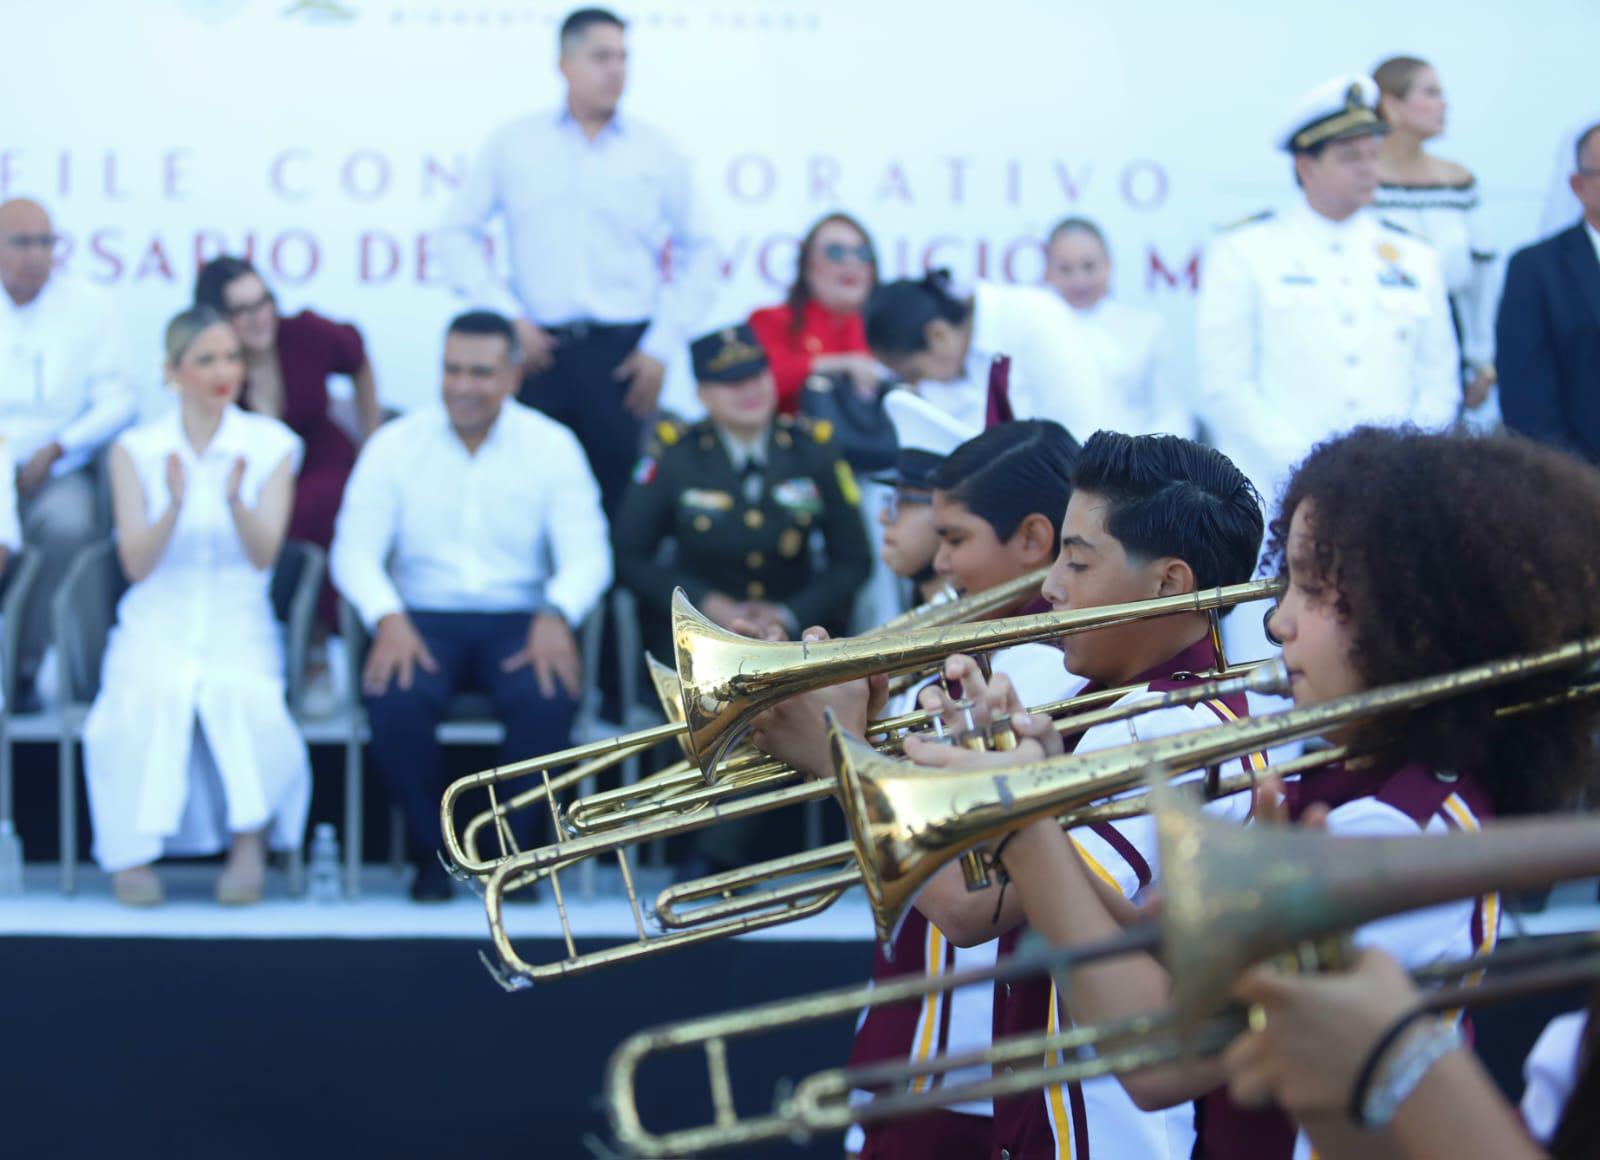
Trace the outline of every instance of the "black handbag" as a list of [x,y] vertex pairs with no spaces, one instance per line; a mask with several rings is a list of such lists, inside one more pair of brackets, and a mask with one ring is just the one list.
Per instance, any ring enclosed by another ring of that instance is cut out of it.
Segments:
[[858,475],[886,470],[895,464],[898,451],[897,436],[883,402],[893,384],[881,384],[874,399],[863,399],[847,376],[814,374],[807,378],[799,400],[799,411],[817,424],[826,423],[831,427],[831,439],[837,446],[841,456]]

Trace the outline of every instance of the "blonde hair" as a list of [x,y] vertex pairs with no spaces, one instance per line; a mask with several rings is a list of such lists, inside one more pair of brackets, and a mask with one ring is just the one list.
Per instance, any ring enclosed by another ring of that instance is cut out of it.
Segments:
[[226,318],[219,312],[209,306],[198,306],[182,311],[170,320],[165,331],[165,348],[168,361],[172,366],[177,366],[200,334],[216,325],[228,326]]

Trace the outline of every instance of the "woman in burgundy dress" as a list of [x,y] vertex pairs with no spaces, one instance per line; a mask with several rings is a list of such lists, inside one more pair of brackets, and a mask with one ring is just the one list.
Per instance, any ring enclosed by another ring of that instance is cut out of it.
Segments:
[[[345,485],[356,459],[356,444],[332,416],[327,382],[331,375],[347,375],[353,383],[361,438],[365,439],[382,421],[373,372],[359,331],[352,325],[335,322],[307,309],[291,317],[280,316],[275,297],[247,259],[220,257],[205,264],[197,274],[195,304],[210,306],[227,317],[245,349],[248,377],[240,403],[244,408],[282,420],[304,441],[304,458],[298,474],[288,537],[329,548]],[[307,702],[326,700],[324,642],[337,623],[337,596],[326,580],[320,596]]]
[[754,311],[748,322],[765,350],[778,390],[780,412],[795,414],[806,378],[811,374],[846,375],[864,397],[875,396],[883,373],[868,351],[862,318],[863,308],[877,281],[877,258],[870,238],[859,222],[845,214],[831,214],[815,224],[801,243],[797,260],[795,279],[783,304]]

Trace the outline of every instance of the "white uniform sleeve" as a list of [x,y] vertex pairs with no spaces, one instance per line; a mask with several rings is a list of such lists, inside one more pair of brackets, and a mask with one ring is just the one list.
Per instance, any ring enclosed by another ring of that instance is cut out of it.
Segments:
[[[1207,250],[1196,306],[1197,365],[1203,413],[1218,447],[1249,474],[1275,473],[1289,466],[1302,450],[1304,437],[1277,400],[1269,398],[1260,376],[1262,308],[1253,272],[1237,237],[1223,234]],[[1269,486],[1269,478],[1254,479],[1259,486]]]
[[[1115,884],[1126,897],[1135,897],[1144,886],[1160,880],[1159,845],[1153,820],[1146,816],[1074,829],[1071,834],[1088,864],[1104,879]],[[1214,712],[1202,705],[1149,711],[1136,718],[1095,727],[1084,734],[1074,751],[1080,754],[1206,728],[1222,722]],[[1243,824],[1250,811],[1250,795],[1244,792],[1210,802],[1203,807],[1207,813]],[[1203,775],[1199,770],[1180,775],[1175,781],[1181,783]],[[1113,796],[1120,797],[1144,791],[1140,784]],[[1142,693],[1130,696],[1137,699],[1154,695]]]
[[515,320],[525,313],[516,298],[498,276],[486,252],[487,225],[503,208],[498,174],[503,130],[491,136],[471,164],[457,193],[448,206],[442,221],[438,244],[441,263],[451,288],[476,308],[493,310]]
[[1416,265],[1424,279],[1423,291],[1427,296],[1429,310],[1420,322],[1415,364],[1411,420],[1424,428],[1442,428],[1452,423],[1458,414],[1461,397],[1460,374],[1460,353],[1446,291],[1436,255],[1428,248],[1416,257]]
[[598,486],[578,441],[566,428],[551,423],[547,424],[552,477],[560,481],[560,486],[548,489],[546,529],[553,557],[553,571],[546,593],[548,600],[559,608],[570,625],[576,628],[589,614],[613,580],[613,563],[607,522],[602,510]]
[[[1401,914],[1363,925],[1355,933],[1354,940],[1359,947],[1379,947],[1410,969],[1449,958],[1461,958],[1474,954],[1471,925],[1476,899],[1470,898]],[[1371,797],[1360,798],[1331,810],[1327,820],[1327,833],[1338,836],[1367,837],[1416,836],[1421,832],[1409,816]]]
[[1587,1023],[1587,1012],[1578,1011],[1558,1016],[1547,1025],[1530,1052],[1524,1067],[1525,1087],[1519,1111],[1529,1131],[1539,1142],[1548,1143],[1559,1125],[1576,1082],[1582,1041]]
[[1468,285],[1461,295],[1462,352],[1465,359],[1474,366],[1494,363],[1495,354],[1494,326],[1498,306],[1500,275],[1498,257],[1484,239],[1481,218],[1477,210],[1468,210],[1467,225],[1471,274]]
[[395,434],[402,429],[392,425],[379,429],[361,451],[346,487],[338,515],[330,555],[330,569],[334,586],[355,609],[370,632],[387,615],[404,610],[403,599],[387,572],[387,560],[399,531],[401,495],[400,474],[404,469],[400,454],[405,448]]

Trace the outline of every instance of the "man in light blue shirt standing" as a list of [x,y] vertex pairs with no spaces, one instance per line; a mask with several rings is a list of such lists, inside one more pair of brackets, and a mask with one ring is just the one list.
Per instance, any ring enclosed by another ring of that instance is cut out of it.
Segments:
[[[559,67],[567,84],[567,100],[560,110],[529,115],[504,125],[490,137],[445,216],[440,250],[451,284],[476,306],[512,317],[524,358],[521,399],[573,429],[589,458],[609,516],[620,502],[637,455],[642,424],[655,411],[668,361],[692,333],[715,293],[716,255],[694,205],[687,162],[668,139],[653,128],[617,111],[628,75],[624,24],[614,13],[594,7],[570,13],[561,27]],[[510,285],[499,279],[485,249],[486,225],[503,215],[509,239]],[[670,251],[671,282],[663,273]]]

